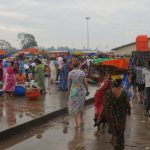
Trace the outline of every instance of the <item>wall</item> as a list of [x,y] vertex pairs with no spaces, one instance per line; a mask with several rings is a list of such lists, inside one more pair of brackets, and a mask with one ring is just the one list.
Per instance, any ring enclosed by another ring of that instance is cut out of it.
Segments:
[[[128,45],[119,49],[115,50],[113,50],[114,54],[117,55],[131,55],[133,50],[134,52],[136,49],[136,44],[131,44],[133,45]],[[149,47],[150,49],[150,38],[148,42]]]

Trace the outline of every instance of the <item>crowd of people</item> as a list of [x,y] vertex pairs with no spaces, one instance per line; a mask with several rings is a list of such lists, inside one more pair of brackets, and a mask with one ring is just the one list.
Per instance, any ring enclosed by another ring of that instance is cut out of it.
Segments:
[[[15,89],[17,85],[25,87],[26,83],[35,82],[39,87],[41,91],[41,94],[46,94],[45,81],[46,77],[48,77],[48,85],[57,84],[59,89],[62,91],[68,91],[69,95],[69,114],[73,115],[74,123],[74,127],[77,128],[79,127],[79,119],[81,124],[85,123],[83,114],[86,96],[90,95],[89,94],[87,79],[88,74],[89,76],[90,64],[90,59],[87,57],[83,58],[79,58],[65,57],[61,55],[59,57],[41,58],[31,59],[27,59],[19,58],[12,60],[8,60],[4,59],[0,61],[0,78],[1,90],[5,93],[10,93],[11,96],[13,96]],[[137,97],[140,104],[145,104],[146,111],[145,115],[150,117],[150,99],[149,101],[150,93],[150,61],[147,66],[148,67],[143,67],[142,63],[134,60],[130,66],[130,70],[122,75],[113,75],[106,70],[101,79],[97,89],[95,93],[94,100],[94,108],[95,112],[94,117],[95,126],[97,126],[97,134],[100,130],[100,126],[102,122],[104,126],[107,121],[109,128],[109,132],[112,136],[111,142],[116,150],[124,150],[124,136],[126,120],[127,115],[131,115],[131,109],[130,102],[133,98]]]
[[150,98],[149,100],[150,94],[150,62],[147,62],[147,63],[143,61],[139,60],[138,61],[135,57],[134,60],[132,68],[133,72],[132,71],[133,85],[134,93],[137,95],[138,101],[140,104],[144,104],[145,106],[145,116],[150,117]]
[[[58,56],[60,57],[53,57],[55,56],[49,57],[38,57],[34,59],[30,58],[26,59],[22,57],[18,57],[15,59],[1,59],[0,62],[0,78],[1,92],[5,93],[9,93],[12,97],[14,95],[16,86],[22,86],[26,87],[26,83],[28,83],[32,82],[37,83],[37,84],[41,90],[41,94],[45,94],[46,93],[45,82],[46,77],[48,77],[48,85],[52,84],[57,83],[60,90],[64,91],[68,91],[68,75],[71,70],[73,70],[73,64],[74,58],[69,57],[65,57],[62,55]],[[83,66],[87,65],[87,59],[83,58],[85,59],[77,59],[82,63],[80,63],[83,67],[84,71],[86,67]]]
[[124,73],[121,75],[113,75],[107,72],[105,74],[102,81],[97,90],[95,94],[94,101],[95,115],[95,119],[94,117],[95,125],[93,126],[97,126],[97,132],[95,133],[99,133],[100,129],[100,124],[103,123],[107,122],[109,126],[109,132],[112,136],[112,138],[111,142],[113,145],[115,150],[123,150],[124,148],[124,135],[127,115],[131,116],[131,107],[132,101],[136,101],[140,103],[138,104],[143,104],[145,109],[145,115],[146,117],[150,117],[150,68],[150,62],[145,63],[140,61],[134,58],[133,63],[129,65],[129,69],[128,72]]

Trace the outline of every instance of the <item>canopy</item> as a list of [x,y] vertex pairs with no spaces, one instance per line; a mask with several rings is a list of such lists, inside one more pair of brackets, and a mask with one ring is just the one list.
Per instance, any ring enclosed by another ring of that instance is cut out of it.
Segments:
[[26,54],[23,52],[19,52],[14,55],[22,56]]
[[0,50],[0,55],[6,55],[6,51],[5,53],[3,50]]
[[129,67],[130,60],[126,58],[121,58],[117,59],[109,60],[102,62],[102,65],[111,66],[116,67],[114,68],[124,69],[128,69]]
[[80,52],[74,52],[73,55],[82,55],[84,53]]
[[38,49],[34,48],[27,48],[29,49],[24,49],[23,52],[29,52],[35,55],[39,53]]
[[97,58],[99,59],[95,59],[91,60],[92,64],[97,64],[101,63],[105,61],[112,60],[109,58]]

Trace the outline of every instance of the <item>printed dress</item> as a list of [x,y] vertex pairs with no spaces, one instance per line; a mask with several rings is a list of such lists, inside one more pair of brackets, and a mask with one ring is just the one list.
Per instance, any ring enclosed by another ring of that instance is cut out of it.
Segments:
[[128,98],[127,93],[124,91],[123,90],[118,98],[117,99],[110,89],[108,90],[105,95],[105,105],[104,103],[105,114],[108,122],[109,128],[109,133],[113,135],[115,142],[114,144],[115,150],[124,150],[124,136],[126,120],[127,113],[130,109],[130,107],[126,102],[126,101]]
[[72,114],[79,114],[83,111],[85,102],[86,95],[85,88],[85,83],[84,85],[85,79],[85,73],[79,69],[75,69],[73,70],[69,73],[68,80],[69,85],[70,89],[69,102],[69,113]]

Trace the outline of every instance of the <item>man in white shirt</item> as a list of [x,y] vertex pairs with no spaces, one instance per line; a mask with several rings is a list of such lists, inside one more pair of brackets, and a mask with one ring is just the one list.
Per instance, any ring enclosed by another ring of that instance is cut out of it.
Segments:
[[47,59],[45,57],[41,59],[43,60],[42,61],[43,65],[47,65]]
[[63,55],[60,55],[57,59],[58,69],[57,67],[57,72],[56,81],[58,81],[60,73],[61,69],[62,71],[63,63]]
[[148,67],[143,69],[143,73],[145,76],[145,86],[146,98],[146,102],[145,100],[146,104],[146,114],[145,115],[149,117],[150,117],[150,61],[148,64]]
[[87,58],[87,62],[88,70],[88,74],[90,74],[90,69],[91,59],[89,58]]
[[58,60],[58,66],[60,70],[62,69],[63,65],[63,57],[60,56],[60,58],[59,56],[57,62]]

